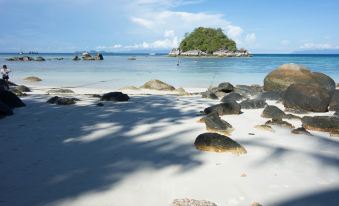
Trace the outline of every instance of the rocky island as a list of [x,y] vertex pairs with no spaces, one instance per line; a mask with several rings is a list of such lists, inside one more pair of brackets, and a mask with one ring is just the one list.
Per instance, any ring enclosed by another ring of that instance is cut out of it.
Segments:
[[210,28],[198,27],[192,32],[186,34],[184,39],[180,42],[179,48],[174,48],[170,51],[169,56],[190,56],[194,57],[201,56],[230,57],[248,57],[252,55],[244,48],[238,49],[236,45],[236,42],[228,38],[223,32],[220,28],[216,29]]

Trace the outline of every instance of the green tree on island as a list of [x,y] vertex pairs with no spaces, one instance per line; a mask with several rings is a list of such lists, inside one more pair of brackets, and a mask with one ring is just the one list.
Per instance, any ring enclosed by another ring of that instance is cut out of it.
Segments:
[[180,50],[184,52],[190,50],[200,50],[210,54],[221,49],[225,49],[231,51],[235,51],[237,50],[236,43],[232,40],[227,37],[223,32],[221,28],[216,29],[210,28],[199,27],[193,30],[193,32],[185,34],[185,38],[181,41],[179,48]]

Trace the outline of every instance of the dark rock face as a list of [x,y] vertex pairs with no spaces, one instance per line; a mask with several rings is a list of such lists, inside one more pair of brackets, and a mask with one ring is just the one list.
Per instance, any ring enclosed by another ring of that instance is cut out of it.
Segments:
[[47,93],[56,94],[62,94],[73,93],[75,92],[69,89],[52,89],[48,91],[47,92]]
[[55,96],[51,98],[47,101],[47,103],[61,105],[69,105],[76,104],[77,100],[78,101],[80,100],[76,98],[72,98],[62,97]]
[[159,80],[151,80],[147,82],[142,86],[142,88],[154,90],[167,91],[174,91],[175,89],[176,88],[166,83]]
[[220,133],[225,135],[229,135],[232,132],[233,128],[229,123],[221,119],[217,113],[215,112],[213,112],[209,114],[201,119],[200,121],[205,123],[206,127],[206,128],[209,132],[213,132]]
[[95,60],[104,60],[103,55],[101,53],[97,53],[95,57]]
[[130,99],[128,95],[121,92],[109,92],[111,93],[106,93],[101,96],[100,100],[103,101],[119,101],[117,102],[128,101]]
[[252,96],[256,96],[260,94],[262,91],[263,93],[263,88],[261,86],[257,85],[250,85],[252,86],[244,85],[236,85],[235,89],[234,87],[234,92],[235,92],[247,97]]
[[213,113],[211,112],[216,112],[219,116],[231,114],[240,114],[241,112],[241,108],[240,104],[239,104],[235,102],[226,102],[228,103],[223,103],[212,106],[205,109],[204,112],[206,114]]
[[317,131],[332,132],[339,132],[339,117],[333,116],[316,116],[312,117],[308,116],[304,116],[302,119],[302,125],[305,129]]
[[77,56],[76,56],[71,60],[76,61],[82,60]]
[[327,90],[321,87],[312,85],[298,84],[291,84],[293,85],[289,86],[284,95],[283,99],[283,103],[286,108],[299,109],[315,112],[327,112],[330,101],[333,93],[331,93]]
[[18,57],[13,57],[5,59],[8,61],[32,61],[35,59],[29,56],[20,56]]
[[217,99],[218,99],[218,96],[214,93],[210,91],[205,91],[207,92],[203,92],[201,93],[202,97],[202,98]]
[[240,103],[242,109],[253,109],[264,108],[267,104],[265,100],[261,99],[248,99],[250,100],[245,100]]
[[275,100],[277,101],[282,99],[284,94],[284,92],[278,91],[267,91],[260,93],[258,97],[257,97],[258,99],[271,100]]
[[221,102],[226,102],[235,101],[239,101],[245,99],[247,99],[242,95],[238,93],[232,92],[228,94],[221,99]]
[[222,82],[224,83],[220,83],[217,88],[219,92],[220,91],[227,93],[232,92],[234,88],[232,84],[228,82]]
[[329,106],[329,110],[331,111],[335,111],[339,110],[339,90],[335,90],[335,91],[331,99]]
[[324,74],[315,72],[311,72],[309,69],[302,65],[292,64],[284,64],[274,70],[265,77],[264,82],[264,91],[285,91],[290,85],[298,83],[299,84],[303,84],[317,86],[322,87],[332,93],[335,89],[335,82],[331,78]]
[[39,56],[40,57],[36,57],[35,60],[36,61],[45,61],[45,59],[43,57]]
[[291,131],[291,133],[296,134],[302,134],[311,136],[313,135],[304,128],[305,127],[302,127],[295,129]]
[[27,87],[23,85],[18,85],[20,86],[16,86],[15,89],[19,90],[21,92],[31,92],[30,88]]
[[292,129],[296,128],[294,126],[288,122],[278,119],[273,119],[268,121],[264,124],[268,125],[272,125],[284,127]]
[[272,105],[269,105],[265,107],[261,116],[265,118],[275,119],[279,119],[280,120],[285,117],[285,113],[277,107]]
[[216,133],[204,133],[199,135],[196,139],[194,143],[195,146],[198,150],[216,152],[229,152],[238,155],[242,154],[246,154],[247,152],[244,147],[243,147],[239,144],[230,138]]
[[0,100],[10,108],[23,107],[26,105],[13,93],[9,91],[0,91]]
[[28,95],[15,88],[10,88],[9,91],[13,93],[17,96],[20,97]]
[[13,115],[13,112],[11,108],[6,104],[0,100],[0,119],[1,117],[2,116],[6,116]]

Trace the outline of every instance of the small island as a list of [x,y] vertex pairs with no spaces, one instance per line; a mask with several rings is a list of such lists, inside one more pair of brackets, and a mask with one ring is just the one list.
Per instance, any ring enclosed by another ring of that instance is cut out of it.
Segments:
[[197,27],[193,32],[185,34],[185,38],[180,42],[179,48],[175,48],[170,51],[169,56],[175,56],[173,57],[179,56],[196,57],[201,56],[205,57],[209,56],[222,57],[248,57],[252,55],[245,49],[237,49],[236,42],[228,38],[223,32],[221,28],[216,29],[212,28]]

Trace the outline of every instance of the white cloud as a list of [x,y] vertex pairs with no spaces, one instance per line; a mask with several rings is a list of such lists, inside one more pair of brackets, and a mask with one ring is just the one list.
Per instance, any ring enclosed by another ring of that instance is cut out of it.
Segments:
[[247,34],[245,38],[245,42],[251,44],[256,42],[256,34],[254,33],[249,33],[251,34]]
[[284,47],[290,46],[291,42],[288,40],[282,40],[281,42],[280,40],[280,45]]
[[144,18],[131,17],[132,22],[140,25],[149,29],[152,29],[154,26],[152,21],[151,20],[143,19]]
[[299,47],[302,49],[338,49],[339,47],[339,45],[336,45],[328,43],[317,43],[310,42],[306,43]]

